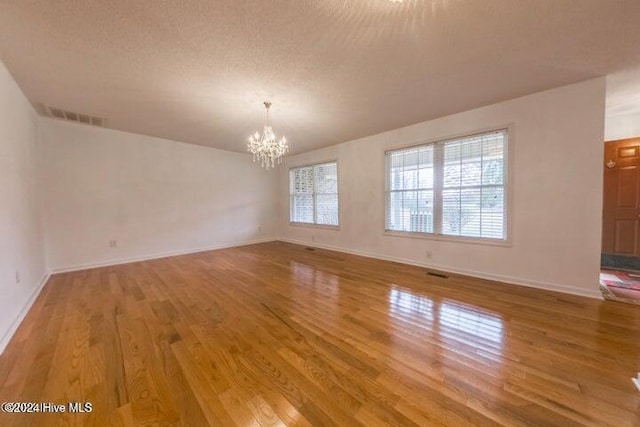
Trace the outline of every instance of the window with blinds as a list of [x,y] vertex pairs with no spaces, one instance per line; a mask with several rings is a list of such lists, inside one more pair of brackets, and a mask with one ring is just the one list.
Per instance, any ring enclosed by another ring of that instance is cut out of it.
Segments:
[[289,170],[290,196],[290,222],[295,223],[300,223],[337,226],[339,222],[338,217],[338,194],[337,163],[333,162],[296,168]]
[[386,230],[393,231],[500,240],[506,240],[506,157],[508,134],[506,129],[386,152]]

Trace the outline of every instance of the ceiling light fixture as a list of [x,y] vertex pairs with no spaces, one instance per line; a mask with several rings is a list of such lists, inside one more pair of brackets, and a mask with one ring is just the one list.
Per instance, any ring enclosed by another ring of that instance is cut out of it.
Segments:
[[285,136],[276,142],[276,137],[271,126],[269,124],[269,109],[272,102],[264,101],[265,111],[265,121],[262,135],[258,132],[249,137],[249,142],[246,149],[253,154],[253,161],[260,160],[261,166],[268,170],[275,167],[276,163],[281,163],[283,155],[287,153],[289,149]]

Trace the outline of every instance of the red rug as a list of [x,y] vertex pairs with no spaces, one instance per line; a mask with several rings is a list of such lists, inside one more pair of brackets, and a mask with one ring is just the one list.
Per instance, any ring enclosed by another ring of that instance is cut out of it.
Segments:
[[635,303],[640,305],[640,272],[631,272],[615,270],[602,269],[600,275],[600,288],[604,298],[612,300]]

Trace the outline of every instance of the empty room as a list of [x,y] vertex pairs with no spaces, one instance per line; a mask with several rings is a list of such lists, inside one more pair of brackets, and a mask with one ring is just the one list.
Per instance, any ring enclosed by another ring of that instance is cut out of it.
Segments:
[[64,0],[0,0],[0,426],[615,426],[640,426],[640,1],[634,0]]

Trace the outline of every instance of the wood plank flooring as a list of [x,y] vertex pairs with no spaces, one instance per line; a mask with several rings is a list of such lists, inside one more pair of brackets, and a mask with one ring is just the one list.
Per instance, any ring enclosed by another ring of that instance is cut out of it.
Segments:
[[443,426],[509,426],[640,425],[640,396],[629,379],[640,370],[640,307],[579,297],[451,275],[449,279],[430,277],[421,268],[278,242],[269,243],[55,275],[50,279],[0,360],[0,402],[92,402],[92,413],[0,413],[0,426],[114,425],[249,426],[291,425],[296,426]]

